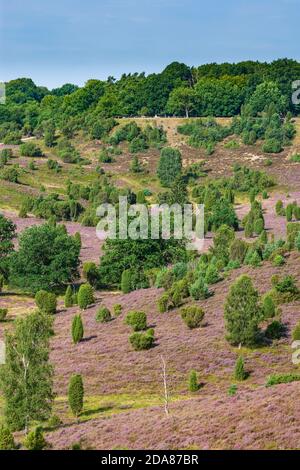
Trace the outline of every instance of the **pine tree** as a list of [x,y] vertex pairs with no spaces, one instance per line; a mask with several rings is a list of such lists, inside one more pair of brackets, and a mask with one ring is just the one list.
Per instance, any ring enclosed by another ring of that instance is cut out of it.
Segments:
[[242,356],[239,356],[239,357],[236,362],[234,373],[234,378],[239,381],[242,381],[246,379],[247,377],[247,372],[245,371],[244,360]]
[[94,291],[91,285],[89,284],[82,284],[79,289],[78,294],[78,306],[83,310],[87,308],[88,306],[93,304],[95,299],[94,298]]
[[197,372],[195,370],[191,370],[189,374],[189,378],[188,383],[189,391],[191,392],[195,392],[199,390],[199,385],[197,376]]
[[131,292],[132,288],[131,284],[133,283],[131,281],[132,273],[130,269],[123,271],[121,281],[121,288],[122,292],[126,294],[130,292]]
[[233,344],[251,345],[256,342],[258,333],[258,326],[262,318],[262,312],[258,302],[259,300],[259,296],[257,290],[255,289],[249,276],[242,275],[233,283],[227,296],[225,304],[224,313],[225,317],[228,341]]
[[68,397],[69,405],[74,416],[78,417],[81,412],[83,408],[84,390],[82,376],[78,374],[71,376],[68,392]]
[[65,307],[68,308],[73,306],[73,294],[71,286],[69,285],[67,288],[64,299]]
[[49,363],[49,339],[52,334],[53,317],[39,312],[34,312],[26,317],[17,319],[14,332],[7,332],[5,341],[6,345],[6,363],[0,368],[0,385],[5,401],[4,413],[7,424],[12,431],[25,429],[26,433],[31,420],[35,420],[40,421],[48,419],[51,413],[53,398],[52,386],[53,384],[53,371],[52,367]]
[[29,433],[26,437],[25,442],[24,440],[24,445],[28,450],[32,450],[39,451],[44,449],[47,445],[47,443],[44,437],[44,435],[41,427],[38,426],[38,427]]
[[83,338],[84,334],[84,329],[82,319],[80,314],[78,314],[74,316],[72,323],[72,337],[74,344],[78,344]]

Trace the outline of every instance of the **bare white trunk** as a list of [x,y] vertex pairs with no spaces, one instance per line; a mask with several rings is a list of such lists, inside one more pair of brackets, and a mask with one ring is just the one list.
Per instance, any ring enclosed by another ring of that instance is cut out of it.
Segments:
[[169,416],[169,397],[167,383],[166,364],[165,360],[163,356],[161,356],[162,368],[162,375],[164,390],[164,407],[166,415]]

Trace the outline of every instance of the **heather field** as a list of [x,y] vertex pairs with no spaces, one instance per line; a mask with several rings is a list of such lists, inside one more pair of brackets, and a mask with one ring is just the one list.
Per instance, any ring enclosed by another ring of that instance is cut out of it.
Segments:
[[[78,443],[84,449],[264,449],[300,449],[299,407],[300,387],[298,382],[266,387],[268,377],[273,374],[300,374],[299,366],[292,364],[292,333],[300,319],[300,299],[292,300],[281,305],[280,321],[283,328],[282,334],[255,347],[232,345],[227,341],[224,320],[224,303],[232,285],[241,275],[248,275],[261,296],[272,289],[272,276],[293,276],[300,290],[300,251],[293,247],[284,253],[284,261],[276,266],[271,259],[261,261],[258,265],[243,265],[223,271],[219,280],[210,287],[212,295],[203,300],[184,299],[181,305],[161,314],[157,302],[166,289],[153,285],[124,294],[119,287],[96,286],[94,301],[80,313],[85,330],[82,340],[75,345],[71,335],[72,320],[79,310],[78,304],[65,308],[64,291],[58,292],[58,305],[54,320],[54,334],[50,342],[50,362],[54,368],[54,401],[52,414],[60,419],[55,423],[43,422],[44,435],[51,449],[67,449]],[[245,145],[240,141],[237,149],[225,147],[226,139],[218,144],[212,155],[208,156],[204,149],[192,147],[185,136],[178,132],[178,127],[187,121],[180,118],[136,118],[135,122],[142,128],[148,125],[162,126],[166,134],[167,144],[181,151],[183,170],[201,161],[201,173],[189,188],[189,196],[193,199],[193,188],[232,176],[234,163],[265,173],[275,179],[266,196],[257,193],[257,200],[261,203],[267,237],[274,241],[286,238],[287,224],[286,214],[276,215],[275,205],[280,199],[285,207],[294,202],[300,204],[300,163],[291,161],[290,157],[299,151],[300,118],[294,120],[297,134],[293,144],[279,153],[270,154],[262,151],[261,144]],[[43,149],[44,157],[34,159],[35,169],[30,168],[31,157],[20,156],[20,146],[0,144],[0,149],[9,148],[14,152],[8,166],[18,164],[19,178],[17,182],[1,180],[0,193],[0,212],[16,225],[15,250],[19,249],[19,237],[30,227],[43,225],[45,220],[29,209],[25,216],[19,211],[29,196],[36,199],[57,194],[66,201],[69,182],[90,188],[98,179],[98,154],[104,144],[99,140],[90,140],[79,131],[71,140],[73,145],[88,162],[84,166],[60,161],[61,169],[57,174],[48,169],[47,160],[57,158],[54,148],[47,148],[40,137],[29,139]],[[131,169],[132,154],[125,143],[120,143],[121,152],[111,163],[100,163],[110,183],[120,190],[130,189],[136,193],[147,189],[148,202],[153,202],[162,188],[156,172],[161,150],[154,148],[136,153],[145,171],[134,173]],[[83,266],[87,261],[98,265],[103,253],[103,242],[97,239],[95,225],[78,220],[59,220],[57,224],[64,224],[68,235],[81,234],[79,276],[74,283],[74,288],[85,282]],[[16,318],[25,318],[36,309],[34,294],[5,284],[0,295],[0,308],[8,310],[6,320],[0,323],[0,339],[4,339],[5,331],[12,331]],[[135,351],[129,341],[130,327],[123,321],[130,311],[144,311],[147,316],[147,326],[155,330],[154,343],[149,350]],[[246,237],[240,221],[252,210],[248,192],[236,190],[233,206],[240,223],[235,237],[250,243],[259,241],[257,236]],[[74,374],[82,375],[84,385],[83,409],[76,418],[71,412],[68,401],[69,379]],[[200,306],[206,314],[200,328],[189,329],[181,317],[181,307]],[[105,306],[112,312],[116,304],[122,305],[122,313],[103,323],[95,321],[98,308]],[[234,368],[239,355],[243,356],[248,375],[247,379],[239,382],[234,378]],[[166,378],[169,397],[169,416],[165,414],[164,403],[165,398],[162,371],[162,357],[166,363]],[[190,370],[196,371],[199,382],[198,390],[192,393],[187,385]],[[204,252],[210,252],[216,232],[211,229],[206,233]],[[0,396],[0,422],[4,421],[4,399]],[[79,197],[83,210],[88,210],[90,201]],[[232,119],[224,118],[217,121],[224,127]],[[21,442],[24,435],[17,430],[14,437]],[[123,125],[133,120],[120,119],[118,124]],[[260,328],[267,328],[267,320]]]

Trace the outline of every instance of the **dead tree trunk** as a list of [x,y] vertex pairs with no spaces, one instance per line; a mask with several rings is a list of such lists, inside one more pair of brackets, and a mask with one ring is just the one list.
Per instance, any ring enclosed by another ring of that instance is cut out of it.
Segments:
[[163,356],[161,356],[162,370],[162,375],[164,391],[164,409],[167,416],[169,416],[169,397],[167,383],[166,364],[165,360]]

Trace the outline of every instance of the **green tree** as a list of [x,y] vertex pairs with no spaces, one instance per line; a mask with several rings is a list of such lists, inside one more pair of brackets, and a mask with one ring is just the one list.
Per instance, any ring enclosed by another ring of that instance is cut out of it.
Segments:
[[12,450],[16,449],[16,446],[13,435],[10,430],[7,426],[1,425],[0,428],[0,450]]
[[195,93],[193,88],[183,87],[178,87],[173,90],[170,95],[167,105],[167,112],[171,114],[179,115],[180,116],[184,115],[188,118],[195,105]]
[[0,215],[0,262],[8,255],[14,250],[13,240],[16,234],[16,227],[14,223],[10,220],[6,218],[1,214]]
[[166,147],[161,150],[161,153],[157,171],[158,176],[162,185],[167,187],[172,185],[171,184],[175,181],[176,177],[180,175],[182,170],[182,159],[180,151],[177,149],[169,147]]
[[79,416],[83,408],[84,392],[84,387],[83,383],[82,376],[78,374],[76,374],[71,377],[69,385],[68,394],[68,399],[70,408],[74,416],[77,417]]
[[35,299],[35,301],[38,308],[41,311],[48,314],[54,314],[56,313],[57,305],[57,299],[55,294],[47,292],[43,290],[36,292]]
[[29,291],[34,293],[41,289],[52,291],[63,286],[67,283],[75,279],[79,276],[78,270],[79,264],[79,248],[74,238],[68,235],[62,225],[54,227],[48,224],[40,226],[34,226],[27,229],[20,235],[18,251],[11,256],[10,263],[10,283],[15,286]]
[[40,451],[47,447],[47,443],[44,437],[43,431],[41,427],[39,426],[38,426],[26,436],[26,438],[24,442],[25,447],[29,450]]
[[78,314],[73,317],[73,318],[71,331],[74,344],[78,344],[83,338],[84,334],[84,329],[81,315],[79,314]]
[[42,421],[48,419],[51,413],[53,398],[52,385],[53,371],[52,367],[49,363],[49,339],[53,332],[52,328],[53,320],[51,316],[38,312],[34,312],[23,318],[17,318],[14,331],[6,333],[5,341],[6,349],[6,363],[1,367],[0,374],[0,385],[5,399],[4,413],[7,424],[12,431],[24,429],[26,433],[31,420]]
[[227,339],[231,344],[253,345],[257,340],[259,330],[258,328],[259,324],[262,319],[262,313],[259,304],[259,296],[257,290],[255,289],[249,276],[242,275],[233,283],[226,298],[224,310],[227,334]]
[[95,300],[94,297],[94,292],[93,287],[89,284],[82,284],[79,289],[78,294],[78,305],[80,309],[84,310],[89,306],[93,304]]

